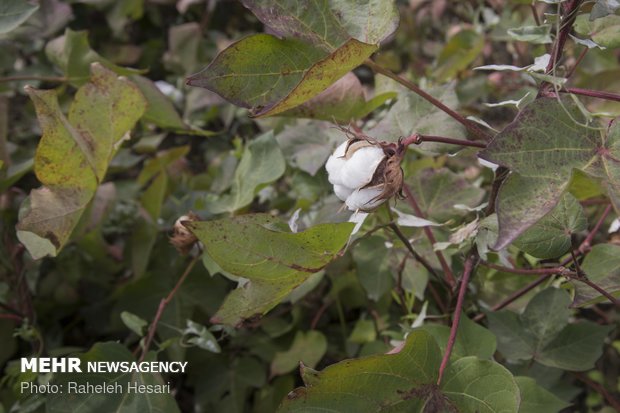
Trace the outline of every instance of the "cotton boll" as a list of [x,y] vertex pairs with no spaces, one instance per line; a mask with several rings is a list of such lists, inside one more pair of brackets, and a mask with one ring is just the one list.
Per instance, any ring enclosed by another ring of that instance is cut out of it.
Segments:
[[348,142],[349,141],[346,141],[339,145],[328,159],[325,165],[325,167],[328,173],[328,178],[329,182],[335,185],[342,184],[341,172],[346,162],[344,158]]
[[347,201],[345,200],[352,194],[354,190],[345,186],[336,184],[335,186],[334,184],[334,192],[339,199],[343,201]]
[[368,184],[371,180],[377,167],[385,156],[382,148],[374,146],[369,146],[358,149],[347,161],[341,171],[340,179],[340,183],[350,188],[360,188]]
[[353,191],[351,195],[347,198],[345,202],[349,210],[354,211],[360,210],[365,211],[369,211],[376,208],[383,203],[386,199],[374,199],[382,193],[383,187],[372,187],[370,188],[361,189]]

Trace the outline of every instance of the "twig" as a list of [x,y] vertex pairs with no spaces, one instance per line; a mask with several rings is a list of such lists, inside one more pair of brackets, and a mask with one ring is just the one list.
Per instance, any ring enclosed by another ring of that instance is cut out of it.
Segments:
[[541,24],[540,18],[536,9],[536,7],[534,3],[530,4],[530,5],[532,13],[533,16],[537,26],[540,26]]
[[408,146],[412,144],[420,144],[424,142],[437,142],[450,144],[469,147],[486,148],[487,144],[483,142],[463,140],[464,139],[458,139],[439,136],[427,135],[422,135],[416,133],[406,138],[401,142],[404,146]]
[[563,93],[569,93],[579,95],[592,97],[606,100],[615,101],[620,101],[620,95],[614,93],[602,91],[586,89],[578,88],[566,88],[558,90]]
[[613,397],[605,388],[605,387],[600,384],[595,382],[588,378],[582,373],[573,372],[573,375],[580,381],[581,381],[591,388],[596,392],[603,395],[603,396],[607,401],[616,411],[620,412],[620,402]]
[[584,48],[578,57],[573,65],[570,69],[565,76],[566,79],[569,79],[574,73],[579,64],[580,64],[587,53],[589,49],[590,48],[585,47]]
[[[493,306],[490,311],[493,312],[498,311],[504,308],[524,295],[542,283],[548,278],[554,274],[544,274],[531,283],[514,292],[508,297],[499,303]],[[479,313],[473,320],[477,322],[483,319],[487,315],[484,313]]]
[[327,299],[329,300],[325,300],[321,307],[319,309],[314,316],[311,322],[310,327],[313,331],[317,326],[320,319],[329,306],[332,304],[332,300]]
[[13,320],[20,322],[24,319],[20,316],[14,314],[10,314],[0,313],[0,319],[4,319]]
[[504,272],[516,274],[529,275],[556,274],[568,275],[572,274],[576,275],[576,273],[572,273],[562,266],[546,268],[529,269],[519,268],[513,268],[507,267],[484,261],[481,261],[480,264],[493,269]]
[[594,289],[604,296],[617,307],[620,307],[620,301],[611,294],[604,289],[588,279],[587,277],[582,277],[584,278],[577,278],[577,281],[580,281]]
[[591,231],[590,231],[577,249],[579,253],[583,253],[587,251],[590,247],[593,239],[600,229],[605,220],[608,216],[612,209],[612,205],[608,204],[603,212],[601,216]]
[[[451,269],[444,257],[441,251],[435,251],[435,255],[436,255],[444,272],[446,281],[450,287],[454,287],[456,285],[456,281]],[[421,218],[425,218],[425,214],[423,212],[420,208],[415,199],[411,190],[407,184],[403,184],[403,191],[405,194],[408,202],[414,211],[417,216]],[[434,246],[436,242],[436,238],[435,238],[431,228],[428,226],[423,227],[423,229],[432,246]]]
[[23,75],[19,76],[0,77],[0,83],[16,82],[21,81],[35,81],[56,82],[67,82],[69,79],[65,77],[49,76],[27,75]]
[[181,286],[195,265],[199,260],[202,254],[198,253],[190,262],[174,287],[166,297],[161,300],[154,318],[149,328],[147,336],[144,343],[139,361],[142,361],[146,355],[156,332],[158,323],[160,320],[167,305],[174,297],[174,296]]
[[[433,276],[440,281],[444,281],[444,279],[438,275],[434,268],[430,264],[427,260],[418,253],[415,250],[407,238],[396,224],[392,222],[389,225],[394,232],[413,256],[415,260],[419,262]],[[439,308],[444,314],[448,312],[448,308],[441,298],[441,297],[429,281],[428,287]]]
[[389,77],[423,98],[444,112],[463,125],[481,140],[488,141],[491,137],[483,131],[473,122],[464,117],[448,107],[437,99],[421,89],[415,84],[368,59],[363,63],[376,73]]
[[453,347],[455,343],[465,295],[470,278],[470,277],[479,259],[478,253],[474,250],[466,260],[464,266],[463,275],[460,282],[461,282],[458,295],[449,337],[447,344],[439,370],[437,385],[440,386],[443,376],[443,375],[449,361]]

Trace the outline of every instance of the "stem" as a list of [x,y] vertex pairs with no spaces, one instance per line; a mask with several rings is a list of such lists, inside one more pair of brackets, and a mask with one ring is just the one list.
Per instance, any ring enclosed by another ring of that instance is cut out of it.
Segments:
[[574,73],[576,69],[583,59],[587,53],[589,49],[590,48],[585,47],[584,48],[576,60],[574,64],[566,75],[566,79],[569,79]]
[[166,307],[179,289],[201,256],[200,252],[194,257],[192,259],[179,279],[174,287],[167,296],[160,301],[158,308],[152,323],[149,327],[148,333],[143,347],[139,361],[143,361],[149,349],[157,328],[158,323],[160,320]]
[[62,83],[68,81],[68,78],[64,77],[49,76],[27,75],[23,75],[19,76],[0,77],[0,83],[16,82],[23,81],[35,81],[54,82],[58,82]]
[[8,314],[0,313],[0,319],[4,319],[13,320],[20,322],[23,320],[22,317],[19,316],[14,314]]
[[601,216],[593,228],[582,242],[578,248],[579,253],[582,253],[589,249],[593,240],[593,239],[600,229],[605,220],[608,216],[612,209],[612,205],[608,204],[603,212]]
[[470,131],[480,139],[487,141],[491,139],[491,137],[483,131],[474,123],[456,112],[445,105],[437,99],[426,92],[413,83],[408,80],[377,64],[368,58],[364,63],[376,73],[389,77],[423,98],[441,110],[466,127]]
[[617,307],[620,307],[620,301],[604,289],[596,284],[585,277],[584,278],[578,279],[577,280],[589,286],[599,292],[600,294],[604,296]]
[[[427,260],[416,252],[411,244],[407,238],[400,229],[395,223],[388,224],[390,227],[401,241],[403,242],[406,247],[413,256],[415,260],[419,262],[430,273],[439,280],[443,282],[443,278],[441,278]],[[429,289],[442,313],[447,313],[448,309],[446,304],[442,301],[440,296],[429,281],[428,285]]]
[[463,306],[464,299],[470,277],[479,259],[478,254],[474,252],[472,252],[465,262],[464,268],[458,295],[449,337],[446,349],[443,356],[439,370],[437,385],[440,386],[443,376],[443,375],[449,361],[455,342]]
[[530,269],[514,268],[507,267],[491,263],[484,261],[482,261],[479,263],[489,268],[495,269],[499,271],[516,274],[529,275],[557,274],[568,275],[572,272],[567,272],[567,269],[563,266],[547,268]]
[[[523,287],[512,294],[501,302],[492,307],[491,310],[493,312],[500,310],[504,308],[524,295],[542,283],[548,278],[554,274],[543,274],[533,282]],[[474,319],[474,321],[479,321],[487,315],[484,313],[479,313]]]
[[[435,251],[435,255],[436,255],[444,272],[446,280],[450,287],[454,287],[456,285],[456,281],[451,269],[444,257],[441,251]],[[421,218],[427,218],[423,212],[420,208],[415,199],[411,190],[407,184],[403,184],[403,189],[407,200],[417,216]],[[436,243],[436,239],[432,231],[431,227],[425,226],[423,229],[432,246]]]
[[428,135],[423,135],[415,133],[405,139],[401,142],[403,146],[408,146],[412,144],[420,144],[424,142],[437,142],[450,144],[469,147],[486,148],[487,144],[482,142],[472,141],[438,136]]
[[613,397],[605,388],[605,387],[600,384],[593,381],[586,377],[584,374],[580,373],[573,372],[573,374],[576,378],[584,383],[589,387],[593,389],[596,393],[602,394],[609,404],[611,406],[617,411],[620,412],[620,402]]
[[565,93],[570,93],[578,95],[587,96],[607,100],[616,101],[620,101],[620,95],[614,93],[587,89],[577,88],[566,88],[559,91]]

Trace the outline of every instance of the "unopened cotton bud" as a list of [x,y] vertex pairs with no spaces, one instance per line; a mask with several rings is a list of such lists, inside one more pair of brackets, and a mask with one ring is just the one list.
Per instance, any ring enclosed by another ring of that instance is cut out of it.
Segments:
[[383,203],[385,199],[378,198],[381,194],[383,189],[379,187],[371,187],[353,191],[351,195],[347,198],[345,202],[349,210],[354,211],[360,210],[367,211],[374,209]]
[[370,183],[377,168],[385,156],[382,148],[375,146],[368,146],[358,149],[346,162],[341,173],[341,183],[350,188],[360,188]]
[[352,194],[354,190],[350,188],[346,187],[342,185],[335,184],[334,187],[334,192],[335,194],[340,200],[345,201]]

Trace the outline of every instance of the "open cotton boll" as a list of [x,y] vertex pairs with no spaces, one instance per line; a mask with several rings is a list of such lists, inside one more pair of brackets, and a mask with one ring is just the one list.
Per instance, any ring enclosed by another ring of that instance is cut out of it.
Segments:
[[349,210],[354,211],[360,210],[364,211],[368,211],[373,209],[377,207],[383,203],[386,199],[374,199],[382,193],[383,189],[380,185],[380,187],[372,187],[353,191],[351,195],[347,198],[345,202]]
[[354,189],[349,188],[342,185],[335,184],[333,188],[334,188],[334,192],[337,197],[341,200],[344,201],[353,193]]
[[341,184],[350,188],[360,188],[366,185],[371,181],[376,169],[385,156],[384,150],[377,146],[362,147],[354,153],[346,162],[341,171],[340,181]]
[[342,184],[342,170],[344,166],[346,161],[344,157],[348,143],[348,141],[346,141],[339,145],[328,159],[325,165],[325,167],[328,173],[328,178],[329,182],[335,185]]

